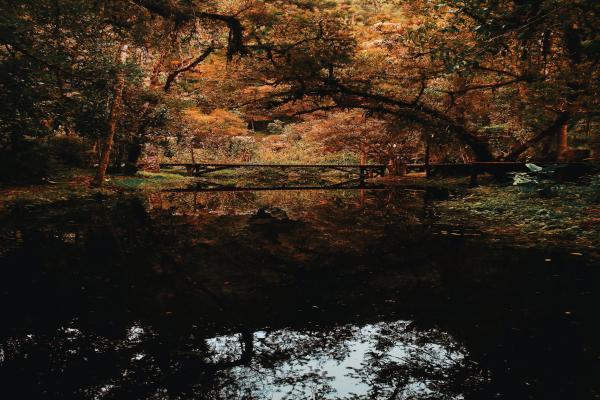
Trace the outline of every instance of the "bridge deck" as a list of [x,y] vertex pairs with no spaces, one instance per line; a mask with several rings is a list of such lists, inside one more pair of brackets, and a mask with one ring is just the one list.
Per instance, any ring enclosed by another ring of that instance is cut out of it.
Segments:
[[295,168],[304,169],[310,168],[315,169],[324,169],[339,170],[343,172],[357,174],[363,182],[368,172],[384,177],[386,166],[382,164],[291,164],[260,164],[222,163],[161,163],[159,168],[185,167],[188,173],[198,176],[204,175],[210,173],[228,169],[245,168],[268,168],[291,169]]
[[[224,163],[161,163],[160,168],[185,167],[188,173],[193,174],[198,176],[227,169],[244,168],[271,168],[290,169],[295,168],[306,169],[310,168],[315,169],[326,169],[339,170],[348,173],[357,173],[363,182],[368,173],[375,175],[384,176],[387,167],[383,164],[294,164]],[[418,171],[430,171],[471,176],[471,181],[473,185],[477,185],[477,175],[485,173],[489,173],[500,176],[510,172],[529,171],[525,162],[493,162],[482,162],[460,163],[453,164],[449,163],[413,164],[407,164],[407,170]],[[549,165],[555,165],[559,163],[535,163],[540,166]],[[560,163],[572,165],[574,163]]]
[[359,189],[378,190],[386,190],[386,185],[366,185],[362,184],[358,185],[351,185],[340,184],[336,185],[327,185],[321,186],[317,185],[305,186],[279,186],[257,187],[253,186],[247,187],[222,186],[210,187],[204,187],[200,186],[183,188],[166,189],[161,192],[169,193],[208,192],[244,192],[249,191],[253,192],[260,191],[296,191],[300,190],[304,191],[311,190],[317,191],[334,190]]
[[174,167],[198,167],[196,166],[205,167],[229,167],[233,168],[240,167],[238,168],[247,167],[269,167],[292,168],[355,168],[378,169],[387,167],[383,164],[258,164],[236,163],[165,163],[161,163],[160,166],[165,168]]
[[[428,164],[432,167],[447,167],[449,168],[454,167],[469,166],[483,168],[526,168],[527,163],[523,162],[516,162],[494,161],[489,162],[481,162],[459,163],[434,163]],[[565,162],[534,162],[530,162],[539,166],[558,165],[570,165],[577,164],[579,163]],[[424,168],[428,165],[424,163],[419,163],[415,164],[407,164],[407,167],[413,169],[420,169]]]

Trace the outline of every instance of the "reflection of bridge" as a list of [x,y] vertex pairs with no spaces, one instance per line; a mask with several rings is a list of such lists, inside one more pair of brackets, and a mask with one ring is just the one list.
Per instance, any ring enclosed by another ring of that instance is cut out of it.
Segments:
[[261,186],[239,187],[226,185],[222,185],[212,182],[199,182],[198,184],[183,188],[167,189],[162,192],[174,193],[197,192],[243,192],[266,191],[284,191],[307,190],[332,190],[355,189],[384,189],[387,187],[383,185],[374,185],[361,183],[361,181],[357,179],[340,183],[327,185],[295,186]]
[[362,182],[368,174],[384,176],[385,172],[386,166],[382,164],[344,164],[340,165],[324,164],[244,164],[222,163],[162,163],[159,168],[174,168],[181,167],[185,168],[188,173],[199,176],[218,171],[230,169],[247,168],[276,168],[285,170],[288,169],[306,169],[329,170],[336,170],[352,174],[357,174]]

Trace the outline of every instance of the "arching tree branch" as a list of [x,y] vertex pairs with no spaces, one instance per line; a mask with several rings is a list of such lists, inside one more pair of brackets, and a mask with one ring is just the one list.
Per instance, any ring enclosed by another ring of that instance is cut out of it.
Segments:
[[171,88],[177,77],[181,74],[192,69],[205,60],[208,56],[214,52],[215,47],[211,47],[207,48],[204,52],[187,64],[175,70],[168,74],[165,84],[163,88],[164,92],[168,92]]
[[511,152],[501,159],[508,161],[512,161],[516,160],[519,156],[531,147],[542,140],[552,135],[557,133],[558,129],[565,123],[571,119],[572,115],[570,112],[561,112],[552,124],[529,140],[517,146],[510,151]]

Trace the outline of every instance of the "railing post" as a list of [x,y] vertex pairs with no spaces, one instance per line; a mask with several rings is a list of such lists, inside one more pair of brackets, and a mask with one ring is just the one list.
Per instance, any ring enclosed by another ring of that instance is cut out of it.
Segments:
[[470,187],[476,187],[478,183],[477,182],[478,169],[476,165],[472,163],[471,164],[471,172],[470,183]]
[[427,135],[425,142],[425,165],[424,170],[425,168],[425,176],[428,180],[431,176],[431,172],[430,153],[430,140],[433,135]]

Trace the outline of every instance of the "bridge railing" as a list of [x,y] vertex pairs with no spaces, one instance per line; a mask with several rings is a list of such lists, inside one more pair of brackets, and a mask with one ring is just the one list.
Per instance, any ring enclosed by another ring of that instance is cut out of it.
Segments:
[[382,164],[287,164],[239,163],[161,163],[159,168],[165,168],[184,167],[189,173],[197,176],[228,169],[247,168],[268,168],[291,169],[297,168],[302,169],[323,169],[339,170],[348,173],[357,173],[362,182],[369,172],[381,176],[385,175],[386,166]]

